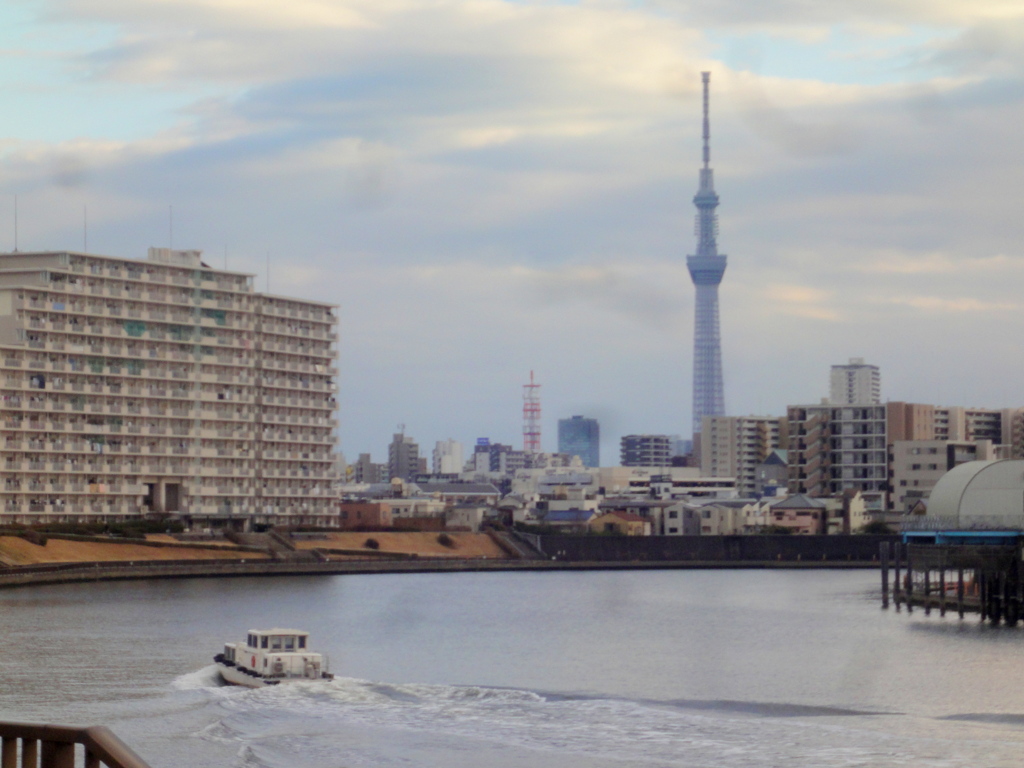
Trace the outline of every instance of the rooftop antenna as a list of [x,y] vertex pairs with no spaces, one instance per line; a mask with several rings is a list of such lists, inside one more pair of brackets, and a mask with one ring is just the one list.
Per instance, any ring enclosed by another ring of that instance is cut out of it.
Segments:
[[169,205],[169,249],[173,251],[173,205]]
[[270,252],[268,249],[266,257],[266,293],[270,294]]
[[87,224],[87,206],[83,205],[83,252],[88,252],[87,239],[88,235]]
[[14,196],[14,252],[18,252],[18,196],[16,193]]
[[226,244],[225,243],[224,250],[224,270],[227,271],[228,265],[228,254],[227,256],[228,249]]

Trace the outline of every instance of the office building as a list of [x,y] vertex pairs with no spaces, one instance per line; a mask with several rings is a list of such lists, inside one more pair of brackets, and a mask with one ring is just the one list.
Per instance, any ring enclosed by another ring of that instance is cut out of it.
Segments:
[[408,481],[420,473],[426,473],[425,460],[421,463],[418,445],[414,439],[402,433],[394,433],[393,439],[388,448],[388,476],[390,480],[399,479]]
[[598,420],[577,415],[567,419],[559,419],[558,424],[558,452],[565,454],[579,456],[585,467],[600,467],[599,451],[600,447],[600,432]]
[[134,260],[71,252],[8,253],[0,255],[0,375],[3,403],[0,442],[4,472],[0,495],[0,522],[109,522],[151,513],[176,517],[193,526],[245,528],[255,524],[321,524],[336,514],[331,490],[335,421],[336,317],[331,304],[255,293],[252,275],[213,269],[202,262],[200,252],[150,248],[148,260]]

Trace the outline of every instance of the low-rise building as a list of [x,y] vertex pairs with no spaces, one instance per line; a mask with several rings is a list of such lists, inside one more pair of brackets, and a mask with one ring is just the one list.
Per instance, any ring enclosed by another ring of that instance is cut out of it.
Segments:
[[445,513],[446,528],[474,532],[480,532],[484,520],[495,513],[494,507],[488,504],[476,503],[458,503],[448,508]]
[[650,520],[635,514],[617,511],[603,513],[589,521],[589,527],[592,532],[599,533],[609,533],[630,536],[651,536],[652,525]]
[[558,509],[545,512],[540,520],[543,524],[567,533],[582,533],[589,530],[589,522],[597,516],[595,509]]
[[700,535],[738,535],[756,533],[764,524],[764,509],[759,501],[752,499],[737,499],[722,501],[709,501],[704,503],[687,505],[698,515]]
[[669,500],[646,498],[639,498],[632,496],[617,496],[603,499],[600,503],[601,513],[616,512],[638,516],[651,522],[651,535],[696,535],[700,530],[695,521],[695,516],[688,510],[684,512],[685,502],[678,500]]
[[393,525],[391,509],[388,503],[384,502],[354,501],[341,501],[338,505],[338,527],[344,529],[368,528],[366,529],[389,528]]
[[754,490],[753,494],[756,498],[783,496],[788,493],[788,460],[787,451],[783,449],[775,449],[756,467],[755,472]]

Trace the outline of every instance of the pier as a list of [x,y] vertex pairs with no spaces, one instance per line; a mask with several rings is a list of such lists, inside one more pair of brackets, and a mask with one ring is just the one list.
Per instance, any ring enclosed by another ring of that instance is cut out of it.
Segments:
[[991,624],[1013,626],[1024,616],[1024,567],[1021,562],[1024,551],[1024,535],[1016,531],[955,531],[906,533],[901,542],[882,542],[880,549],[882,608],[888,608],[891,603],[898,612],[904,609],[911,614],[916,608],[929,615],[936,610],[941,617],[953,611],[962,619],[967,613],[978,614],[982,621],[988,620]]

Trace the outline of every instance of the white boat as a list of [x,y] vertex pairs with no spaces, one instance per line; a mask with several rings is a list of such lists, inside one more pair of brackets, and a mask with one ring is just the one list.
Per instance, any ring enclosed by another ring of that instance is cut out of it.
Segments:
[[309,651],[309,633],[297,630],[276,628],[265,630],[249,630],[245,642],[230,642],[225,644],[223,653],[217,654],[214,659],[221,677],[228,683],[256,688],[287,682],[315,680],[333,680],[333,675],[328,672],[329,661],[325,655]]

